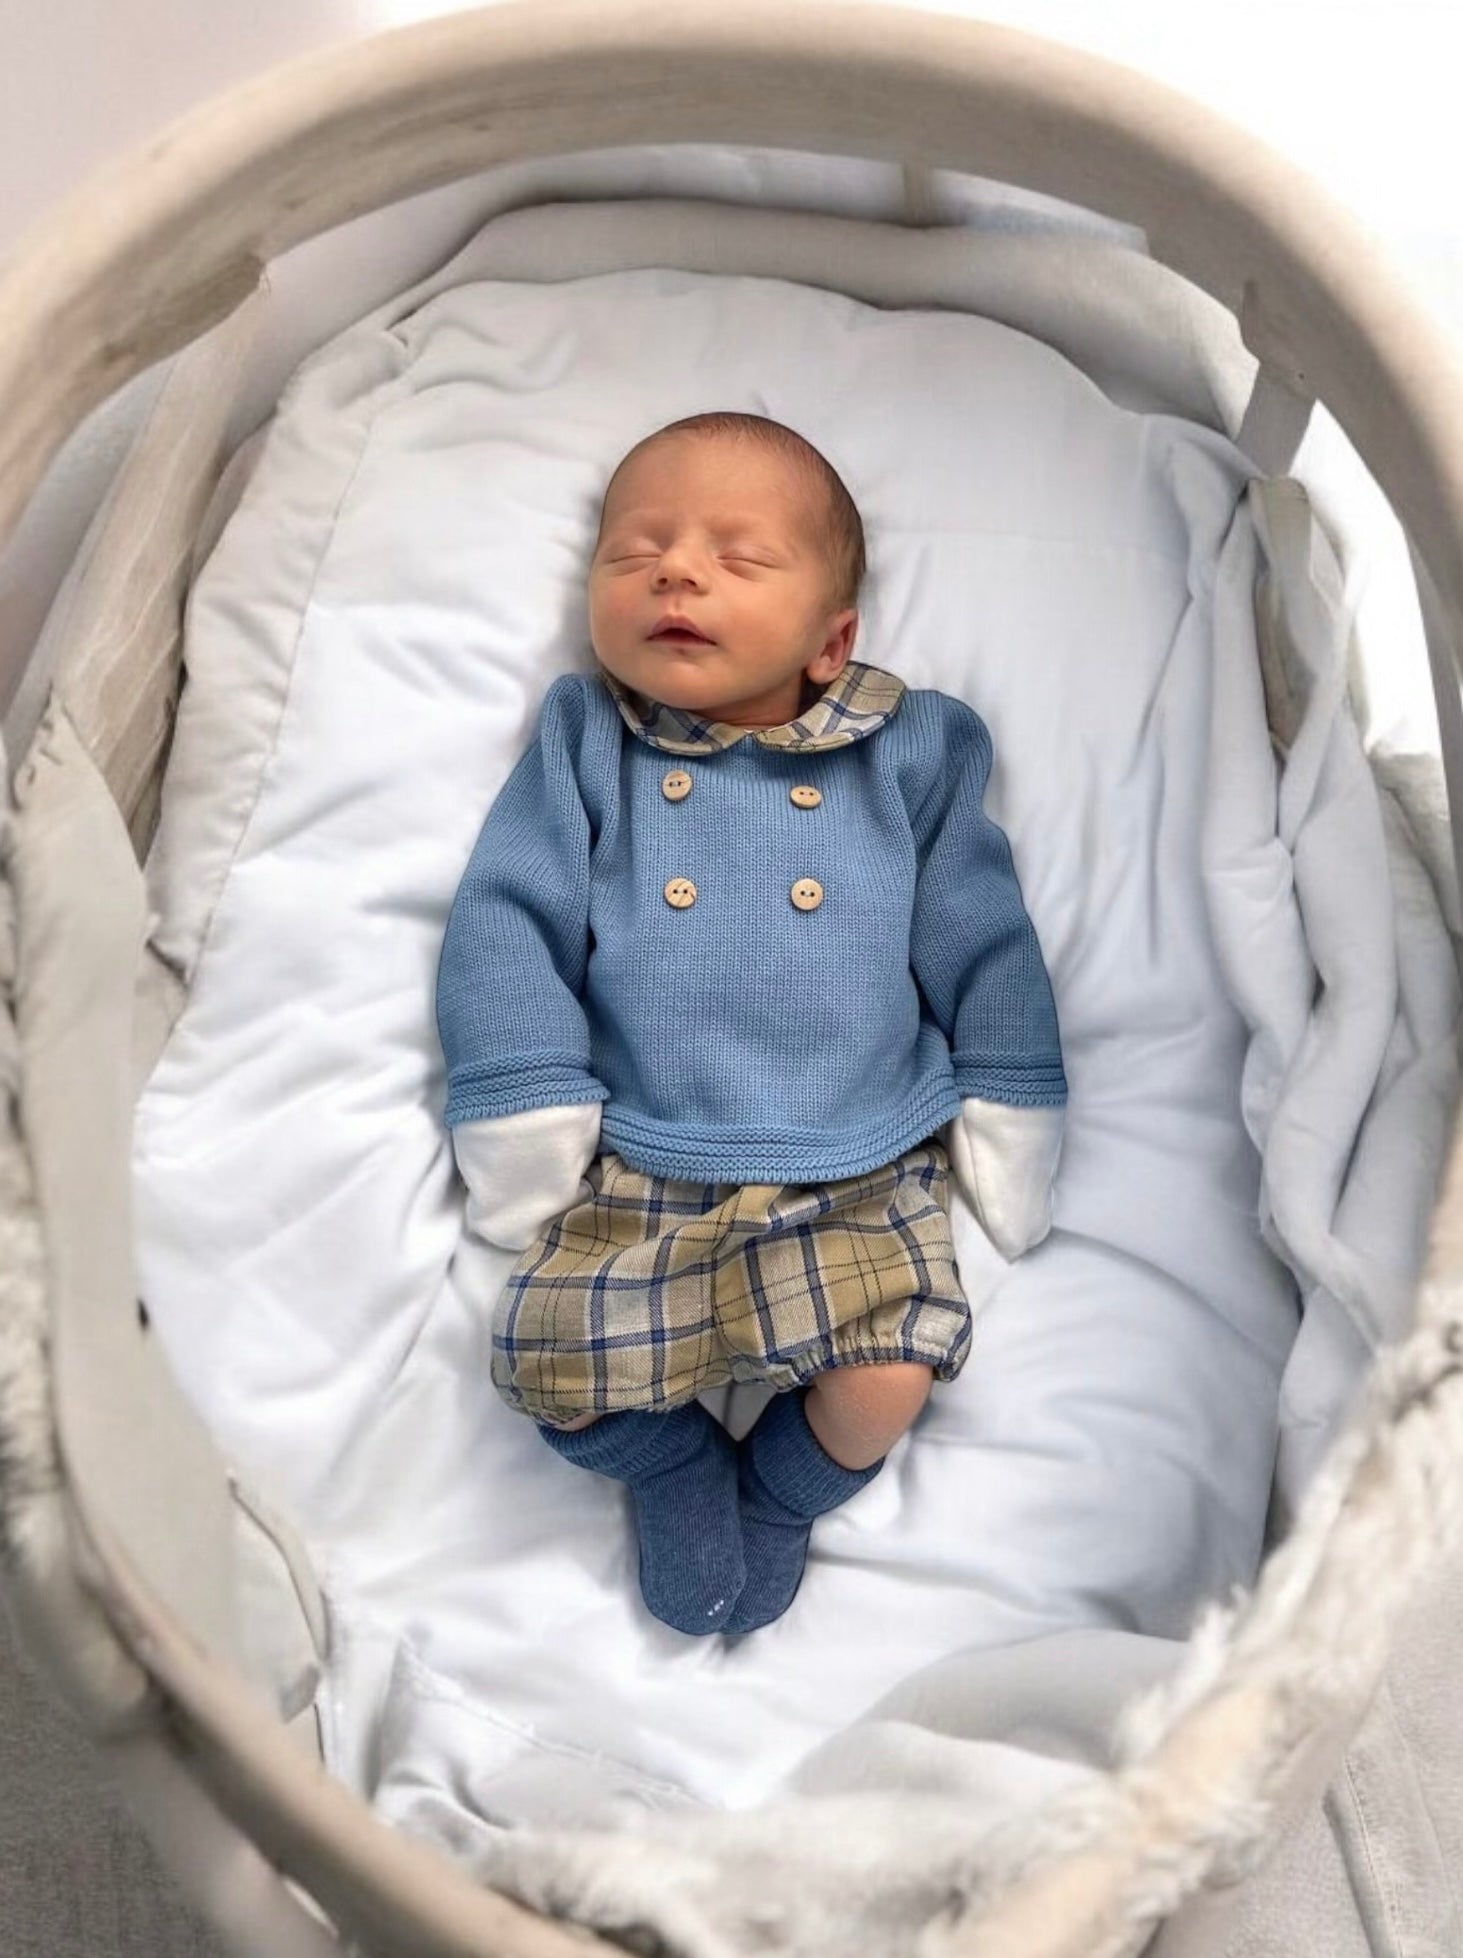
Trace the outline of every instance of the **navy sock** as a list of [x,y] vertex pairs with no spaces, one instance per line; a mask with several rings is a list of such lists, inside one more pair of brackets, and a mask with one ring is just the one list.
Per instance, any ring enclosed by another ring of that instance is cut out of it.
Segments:
[[745,1580],[738,1511],[736,1447],[724,1427],[697,1401],[665,1411],[633,1410],[604,1415],[588,1427],[567,1431],[536,1422],[540,1434],[564,1458],[584,1468],[626,1482],[632,1495],[639,1549],[640,1586],[646,1606],[656,1618],[678,1630],[697,1635],[723,1631]]
[[724,1629],[731,1634],[753,1631],[783,1615],[802,1579],[813,1518],[843,1504],[881,1470],[884,1458],[860,1470],[847,1469],[827,1454],[805,1418],[806,1388],[778,1394],[741,1444],[738,1456],[740,1509],[746,1582]]

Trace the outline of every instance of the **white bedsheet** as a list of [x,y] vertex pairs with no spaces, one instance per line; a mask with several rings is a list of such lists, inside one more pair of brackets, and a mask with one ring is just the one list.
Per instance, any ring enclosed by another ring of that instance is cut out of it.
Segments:
[[[323,1709],[331,1766],[394,1819],[451,1841],[444,1817],[618,1825],[647,1812],[744,1807],[775,1796],[853,1720],[938,1662],[1078,1629],[1182,1641],[1201,1603],[1254,1576],[1277,1449],[1277,1393],[1299,1319],[1296,1282],[1260,1239],[1260,1154],[1316,990],[1278,815],[1249,598],[1257,561],[1243,459],[1222,436],[1170,416],[1128,412],[1039,340],[960,312],[888,311],[777,279],[638,268],[548,286],[477,279],[368,320],[318,353],[294,380],[189,607],[188,676],[150,873],[158,947],[189,980],[189,1000],[139,1104],[135,1155],[140,1288],[184,1385],[244,1474],[294,1517],[323,1572],[335,1643]],[[560,1462],[488,1384],[487,1314],[514,1254],[464,1242],[432,1005],[445,914],[479,827],[558,672],[589,668],[582,581],[604,480],[627,446],[661,423],[712,406],[761,411],[803,430],[841,471],[865,517],[871,568],[855,655],[969,700],[993,730],[992,812],[1006,828],[1056,991],[1072,1098],[1051,1238],[1008,1269],[952,1193],[956,1253],[978,1323],[971,1358],[857,1499],[818,1524],[803,1590],[779,1623],[742,1641],[688,1641],[643,1611],[624,1490]],[[1312,849],[1339,893],[1382,817],[1352,796],[1359,833],[1336,821]],[[1039,1748],[1008,1788],[1054,1785],[1075,1771]],[[948,1765],[898,1756],[903,1786],[951,1786]],[[948,1677],[911,1718],[936,1729]],[[1368,1065],[1344,1039],[1348,1083]]]

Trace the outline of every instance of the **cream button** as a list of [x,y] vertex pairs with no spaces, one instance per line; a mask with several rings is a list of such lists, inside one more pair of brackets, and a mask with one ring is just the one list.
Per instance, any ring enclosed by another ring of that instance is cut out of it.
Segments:
[[688,773],[678,770],[666,773],[661,784],[663,796],[673,802],[681,800],[691,792],[692,780]]
[[693,882],[684,878],[674,878],[664,886],[664,895],[668,903],[677,908],[687,908],[696,901],[697,891]]
[[790,790],[790,800],[799,808],[812,808],[821,804],[822,796],[819,790],[809,785],[798,785]]
[[804,878],[797,881],[791,888],[790,896],[793,903],[799,910],[809,911],[818,907],[823,900],[823,889],[816,879]]

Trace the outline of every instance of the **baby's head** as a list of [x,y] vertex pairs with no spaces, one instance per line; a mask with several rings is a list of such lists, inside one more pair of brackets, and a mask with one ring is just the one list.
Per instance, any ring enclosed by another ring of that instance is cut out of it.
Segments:
[[[796,717],[808,699],[837,676],[850,656],[857,629],[857,600],[865,566],[862,521],[843,483],[822,455],[794,431],[764,417],[719,411],[675,421],[641,441],[620,461],[607,486],[589,576],[590,636],[600,662],[615,677],[646,698],[740,725],[773,727]],[[656,636],[664,620],[673,613],[687,620],[704,637]]]

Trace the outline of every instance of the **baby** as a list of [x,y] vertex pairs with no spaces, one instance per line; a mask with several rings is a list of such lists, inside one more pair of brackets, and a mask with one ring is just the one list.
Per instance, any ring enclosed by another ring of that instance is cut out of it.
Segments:
[[[598,667],[551,683],[533,737],[490,808],[453,903],[438,973],[437,1018],[449,1076],[445,1117],[468,1193],[468,1228],[521,1254],[494,1309],[492,1381],[562,1457],[630,1487],[644,1600],[656,1618],[687,1633],[745,1633],[777,1619],[799,1587],[812,1521],[864,1487],[923,1407],[934,1381],[955,1378],[972,1342],[947,1213],[950,1167],[988,1236],[1011,1259],[1046,1236],[1067,1091],[1051,988],[1003,834],[981,810],[993,753],[984,723],[962,702],[851,659],[864,561],[863,525],[844,484],[819,452],[779,422],[723,412],[673,422],[632,447],[607,484],[589,575],[589,629]],[[763,1381],[778,1391],[739,1448],[697,1397],[728,1381]]]

